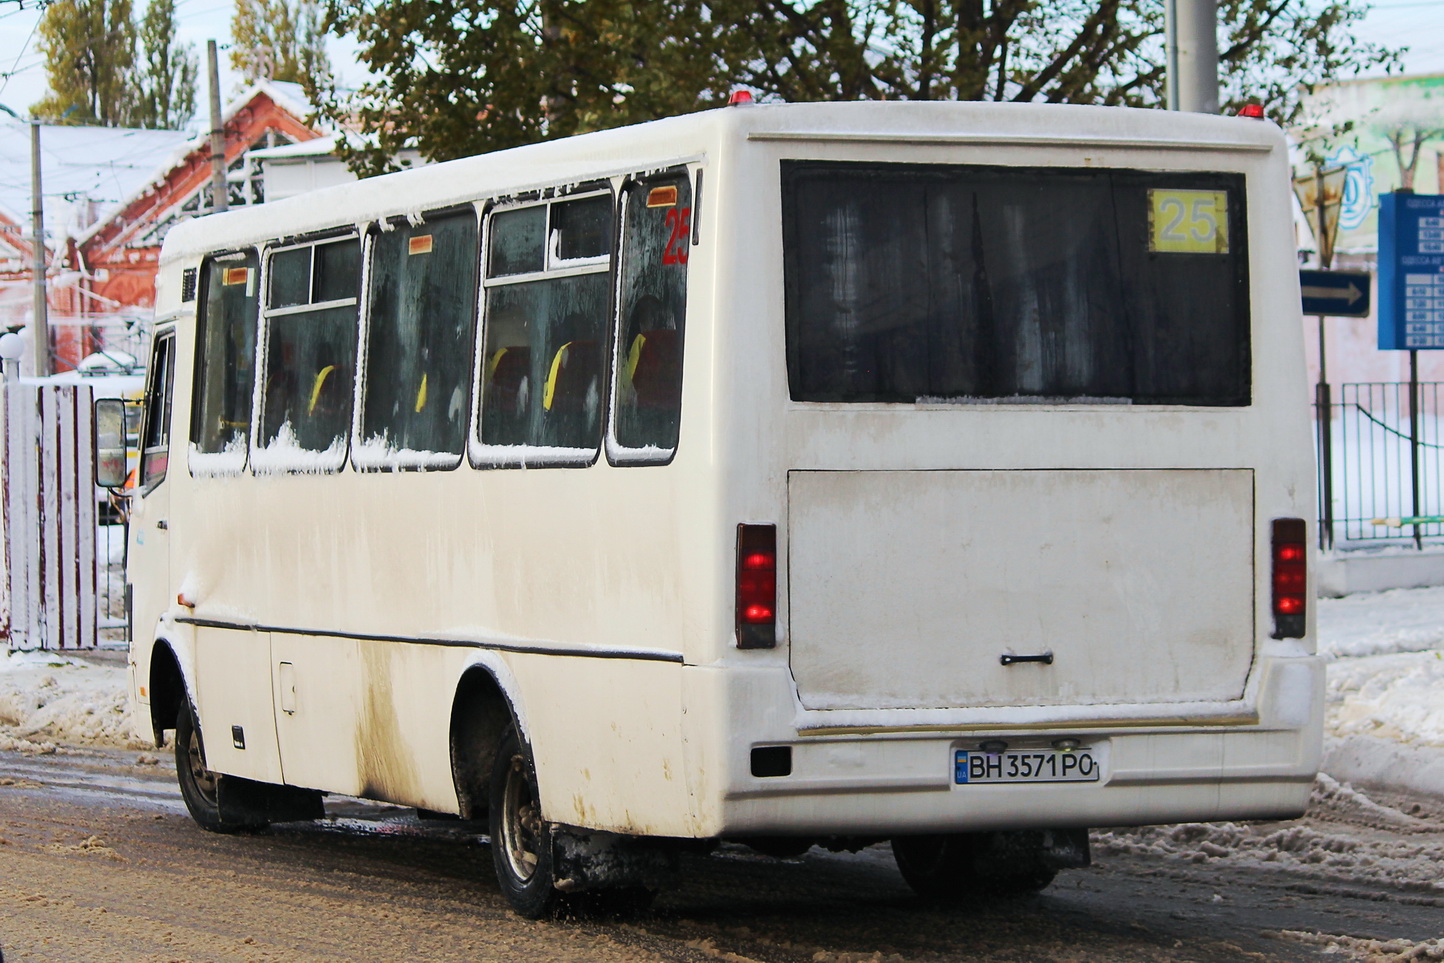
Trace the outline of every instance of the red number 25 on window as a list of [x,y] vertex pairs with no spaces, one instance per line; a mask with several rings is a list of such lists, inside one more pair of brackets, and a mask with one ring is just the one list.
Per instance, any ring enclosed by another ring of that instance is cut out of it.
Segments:
[[688,253],[685,246],[690,229],[691,207],[681,208],[673,207],[666,211],[665,222],[671,233],[663,251],[662,264],[686,264],[688,260]]

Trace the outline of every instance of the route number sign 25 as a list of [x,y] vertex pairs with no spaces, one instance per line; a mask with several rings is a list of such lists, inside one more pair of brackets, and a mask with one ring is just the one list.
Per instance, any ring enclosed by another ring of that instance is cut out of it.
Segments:
[[1150,252],[1223,254],[1229,251],[1227,193],[1222,191],[1149,189]]

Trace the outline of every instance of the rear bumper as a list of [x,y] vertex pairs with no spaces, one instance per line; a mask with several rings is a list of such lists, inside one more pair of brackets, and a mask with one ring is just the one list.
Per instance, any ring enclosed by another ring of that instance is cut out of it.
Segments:
[[[1225,819],[1294,817],[1304,811],[1320,759],[1323,700],[1323,663],[1317,658],[1263,660],[1257,694],[1249,707],[1200,722],[1164,724],[1139,714],[1110,724],[1105,716],[1110,707],[1096,707],[1093,721],[982,729],[971,723],[948,732],[946,724],[913,731],[894,726],[868,731],[852,726],[832,734],[814,721],[799,726],[799,714],[782,710],[775,699],[791,691],[786,674],[764,670],[723,673],[697,672],[686,687],[693,702],[712,681],[725,687],[711,696],[725,700],[733,738],[701,739],[711,765],[693,777],[712,785],[693,795],[712,804],[701,820],[715,835],[772,834],[896,834],[1052,827],[1137,825]],[[954,785],[951,762],[956,749],[976,750],[982,740],[1003,739],[1012,749],[1041,749],[1066,736],[1092,750],[1102,769],[1099,782]],[[787,775],[752,775],[752,748],[787,746],[792,762]]]

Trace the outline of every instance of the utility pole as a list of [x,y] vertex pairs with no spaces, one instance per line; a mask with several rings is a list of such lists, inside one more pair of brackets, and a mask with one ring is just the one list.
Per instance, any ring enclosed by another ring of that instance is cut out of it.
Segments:
[[[43,212],[43,199],[39,120],[32,118],[29,122],[31,138],[31,153],[32,219],[31,230],[32,252],[32,333],[34,366],[37,377],[50,375],[50,363],[46,271],[46,254]],[[19,121],[24,121],[15,111],[0,103],[0,109]]]
[[222,122],[216,40],[207,40],[210,114],[211,127],[210,134],[210,145],[212,168],[211,188],[213,213],[228,211],[228,189],[226,181],[225,144]]
[[40,122],[33,118],[30,122],[31,132],[33,271],[33,315],[32,330],[35,372],[37,378],[50,375],[50,361],[46,272],[46,252],[44,226],[40,134]]
[[1170,110],[1216,114],[1219,110],[1217,27],[1217,0],[1165,0],[1167,45],[1167,105]]

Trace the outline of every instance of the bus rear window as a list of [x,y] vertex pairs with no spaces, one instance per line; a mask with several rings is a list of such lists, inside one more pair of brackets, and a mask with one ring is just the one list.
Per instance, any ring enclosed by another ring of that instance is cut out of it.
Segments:
[[1136,404],[1242,406],[1250,403],[1250,349],[1244,177],[1228,173],[783,161],[783,222],[788,374],[792,399],[807,402]]

